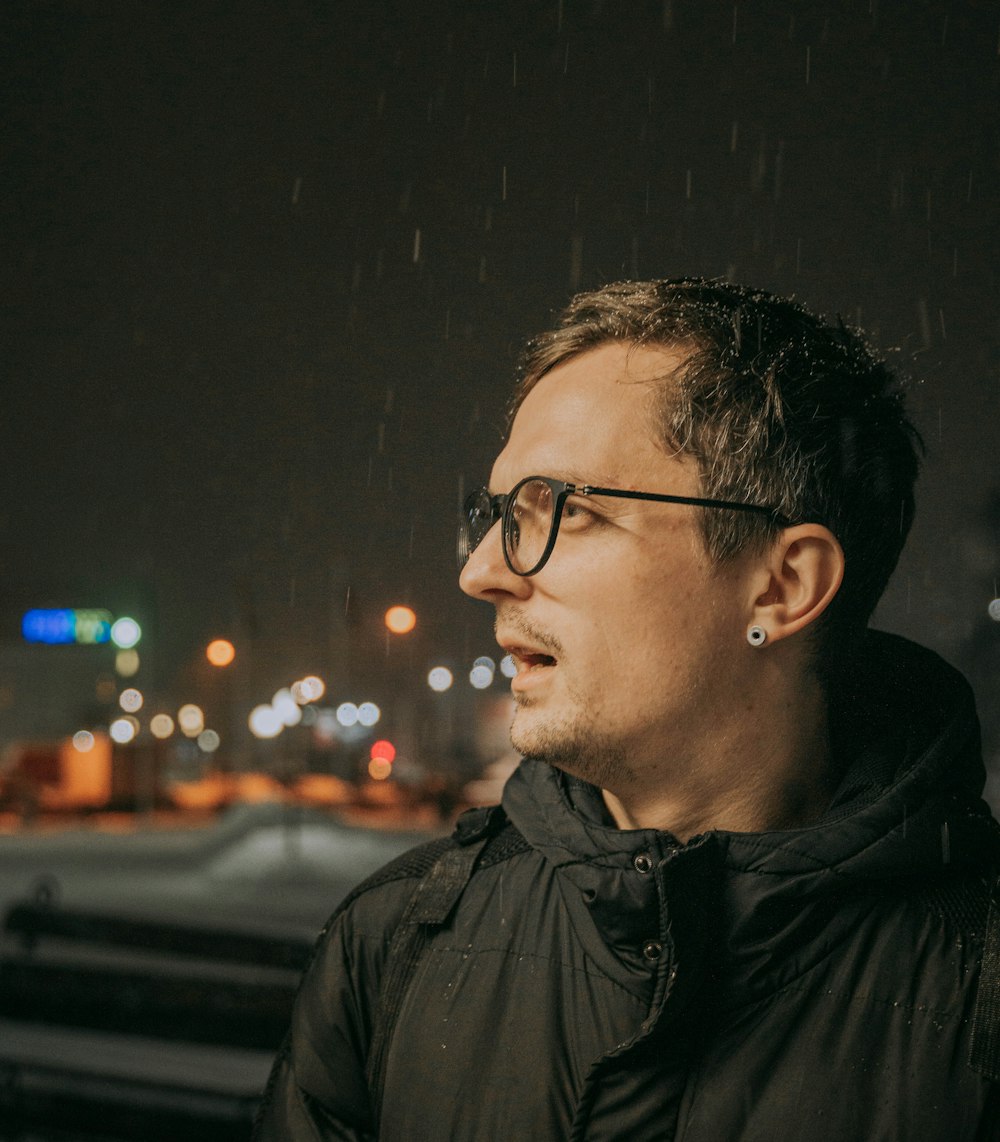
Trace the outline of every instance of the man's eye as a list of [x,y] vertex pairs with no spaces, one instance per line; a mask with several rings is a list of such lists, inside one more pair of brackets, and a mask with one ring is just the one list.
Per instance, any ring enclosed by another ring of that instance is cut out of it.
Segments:
[[564,505],[563,512],[564,521],[573,521],[580,525],[591,521],[595,518],[593,513],[590,509],[579,501],[575,501],[568,498]]

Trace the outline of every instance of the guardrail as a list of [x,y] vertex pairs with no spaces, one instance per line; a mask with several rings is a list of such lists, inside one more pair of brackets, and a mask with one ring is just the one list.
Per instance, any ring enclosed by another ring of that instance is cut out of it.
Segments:
[[286,1029],[298,980],[311,948],[307,942],[273,935],[60,908],[41,902],[23,902],[6,911],[0,947],[0,1138],[126,1139],[228,1142],[245,1139],[272,1060]]

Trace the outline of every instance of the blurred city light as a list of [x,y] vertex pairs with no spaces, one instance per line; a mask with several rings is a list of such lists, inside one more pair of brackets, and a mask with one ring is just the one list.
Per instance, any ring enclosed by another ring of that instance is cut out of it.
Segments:
[[480,663],[472,668],[469,675],[469,681],[474,688],[481,690],[488,688],[492,683],[494,675],[494,671],[488,667]]
[[284,725],[290,727],[296,725],[301,721],[302,715],[301,708],[295,700],[290,689],[282,688],[273,695],[271,705]]
[[217,750],[220,744],[220,737],[218,733],[212,729],[205,729],[197,736],[197,745],[204,753],[211,753]]
[[28,610],[22,617],[21,628],[24,639],[29,642],[56,645],[73,643],[92,644],[106,643],[111,636],[111,616],[108,611],[94,609],[44,608]]
[[76,610],[76,641],[85,644],[98,644],[105,643],[109,640],[110,632],[110,614],[102,610]]
[[144,699],[142,694],[138,689],[132,688],[128,688],[119,695],[119,704],[122,709],[129,713],[134,713],[142,707]]
[[451,671],[447,668],[443,666],[438,666],[431,669],[428,674],[427,679],[428,686],[433,690],[437,692],[443,692],[449,689],[453,683],[453,676]]
[[307,701],[317,701],[325,694],[326,688],[325,684],[322,679],[314,675],[309,675],[302,679],[302,686],[310,695]]
[[137,651],[133,649],[117,650],[115,658],[115,669],[118,675],[128,678],[133,676],[138,672],[140,664],[140,659]]
[[214,666],[222,668],[231,664],[235,657],[235,649],[232,643],[227,639],[219,638],[210,642],[206,648],[206,656],[209,662]]
[[391,775],[392,769],[391,762],[381,757],[374,757],[369,761],[368,768],[369,776],[374,780],[379,781],[387,779]]
[[385,739],[380,739],[373,743],[370,749],[370,756],[373,758],[381,758],[390,763],[396,758],[396,749],[392,742]]
[[992,599],[988,607],[988,613],[990,618],[996,622],[1000,622],[1000,597]]
[[204,728],[204,715],[200,707],[194,704],[185,704],[178,710],[177,721],[183,734],[188,737],[195,738]]
[[389,631],[395,634],[406,634],[413,630],[416,624],[416,614],[410,607],[402,605],[396,605],[391,607],[386,611],[384,619],[385,625]]
[[336,718],[341,726],[348,727],[355,725],[358,721],[359,713],[358,708],[354,703],[348,702],[344,702],[337,707],[336,714]]
[[112,624],[110,630],[110,637],[112,642],[121,649],[131,649],[141,640],[141,628],[135,620],[129,617],[121,617]]
[[136,729],[134,723],[134,719],[125,717],[114,720],[109,727],[109,734],[113,741],[119,744],[126,744],[132,741],[136,735]]
[[150,730],[154,737],[161,740],[168,738],[174,732],[175,726],[174,720],[168,715],[164,713],[154,715],[150,722]]
[[501,673],[508,678],[512,678],[516,676],[517,671],[517,667],[512,655],[508,654],[501,659],[499,666]]
[[271,705],[258,705],[251,712],[248,718],[249,727],[254,736],[260,739],[268,739],[276,737],[284,728],[284,723]]
[[54,645],[76,642],[75,627],[75,613],[70,609],[33,609],[23,614],[21,626],[22,635],[26,641]]
[[90,731],[82,730],[74,734],[72,740],[74,748],[79,752],[84,753],[91,751],[95,743],[94,735]]
[[357,720],[362,726],[369,727],[374,726],[380,719],[381,712],[378,706],[372,702],[363,702],[358,707],[358,715]]
[[293,683],[290,689],[294,700],[300,705],[305,705],[322,697],[325,692],[325,683],[318,676],[310,675]]

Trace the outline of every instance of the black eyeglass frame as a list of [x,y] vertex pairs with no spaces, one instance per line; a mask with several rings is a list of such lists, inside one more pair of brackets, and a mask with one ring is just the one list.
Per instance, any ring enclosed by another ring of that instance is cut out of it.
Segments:
[[[495,524],[501,522],[502,549],[506,565],[512,573],[521,577],[529,577],[539,572],[548,560],[555,545],[566,499],[571,495],[594,495],[749,512],[767,515],[777,527],[789,527],[792,522],[774,507],[734,501],[617,489],[585,484],[579,485],[551,477],[534,475],[521,479],[508,493],[493,495],[484,487],[470,494],[465,500],[459,526],[458,556],[460,570]],[[510,556],[508,537],[513,509],[519,490],[530,482],[541,482],[548,486],[554,498],[549,535],[541,556],[530,570],[520,571],[514,566]],[[489,522],[475,538],[471,514],[489,499]]]

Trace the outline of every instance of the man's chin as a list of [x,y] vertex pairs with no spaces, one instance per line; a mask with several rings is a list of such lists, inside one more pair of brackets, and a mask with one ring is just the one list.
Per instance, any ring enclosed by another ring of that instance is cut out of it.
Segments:
[[526,711],[517,711],[510,732],[510,738],[513,748],[523,756],[533,758],[572,774],[577,774],[580,758],[586,748],[576,735],[569,730],[547,724],[530,717]]
[[511,727],[510,738],[513,748],[524,757],[530,757],[600,788],[616,787],[633,776],[620,743],[599,742],[594,735],[583,737],[573,728],[564,728],[538,722],[534,723],[520,716],[523,711],[518,711]]

